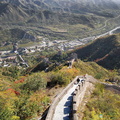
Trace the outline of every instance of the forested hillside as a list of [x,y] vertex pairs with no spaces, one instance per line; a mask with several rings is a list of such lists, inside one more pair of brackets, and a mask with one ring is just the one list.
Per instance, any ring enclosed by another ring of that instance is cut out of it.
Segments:
[[79,58],[86,61],[94,61],[103,66],[104,67],[111,69],[118,68],[120,68],[120,51],[119,53],[120,49],[120,34],[114,34],[116,35],[107,36],[102,38],[102,37],[96,40],[90,44],[83,47],[79,48],[73,52],[76,52],[77,53]]

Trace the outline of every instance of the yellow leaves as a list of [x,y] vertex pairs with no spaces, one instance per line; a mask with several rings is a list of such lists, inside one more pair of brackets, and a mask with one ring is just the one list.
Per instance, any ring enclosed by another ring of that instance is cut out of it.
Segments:
[[6,91],[0,91],[0,97],[4,98],[2,99],[13,100],[17,100],[18,98],[15,93],[8,90]]
[[100,111],[98,109],[97,113],[93,107],[93,110],[91,112],[91,116],[92,120],[101,120],[103,117]]
[[[30,96],[29,101],[31,102],[35,102],[37,104],[42,104],[45,99],[48,99],[49,102],[49,99],[44,91],[37,91],[36,93],[32,93],[34,94]],[[47,102],[47,101],[46,100],[46,102]]]
[[31,98],[29,98],[23,102],[22,108],[20,109],[22,109],[21,114],[22,116],[22,114],[26,114],[25,118],[26,117],[32,116],[35,115],[39,110],[39,112],[43,112],[43,111],[46,107],[49,101],[49,97],[47,97],[46,93],[42,91],[38,91],[34,93],[29,97]]
[[12,115],[11,120],[20,120],[20,117],[18,116],[13,116]]
[[41,91],[42,92],[37,93],[39,92],[33,93],[33,95],[31,95],[29,101],[33,102],[34,101],[42,101],[40,100],[44,97],[44,93]]
[[67,69],[69,68],[64,68],[59,71],[60,72],[66,75],[67,76],[71,76],[73,78],[79,74],[79,70],[75,68]]
[[72,81],[70,80],[73,80],[74,77],[78,75],[79,75],[79,70],[75,68],[68,69],[66,66],[64,67],[60,70],[58,71],[51,72],[47,75],[50,76],[47,78],[51,81],[51,85],[54,85],[52,86],[57,85],[62,85],[63,86],[68,84]]
[[15,101],[18,101],[18,97],[15,95],[16,94],[12,92],[8,90],[9,91],[0,91],[0,108],[2,113],[3,111],[3,114],[0,114],[0,118],[1,117],[6,120],[19,120],[19,117],[15,116],[13,116],[15,111],[16,111],[15,106]]
[[0,103],[4,105],[3,106],[8,108],[9,111],[14,111],[14,102],[18,100],[18,97],[15,95],[16,94],[10,91],[0,91]]
[[95,89],[92,96],[90,100],[87,104],[88,107],[86,109],[84,113],[85,113],[85,117],[83,117],[87,120],[86,118],[89,118],[93,120],[114,120],[112,119],[117,120],[119,120],[120,116],[120,101],[119,103],[120,99],[119,95],[105,89],[103,85],[99,84],[98,83],[95,87]]

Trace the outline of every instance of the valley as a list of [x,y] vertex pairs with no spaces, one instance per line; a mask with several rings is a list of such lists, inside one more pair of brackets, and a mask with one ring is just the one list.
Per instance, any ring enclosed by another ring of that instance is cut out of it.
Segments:
[[[118,31],[120,27],[117,27],[112,30],[110,30],[110,31],[103,34],[84,38],[80,39],[70,40],[55,40],[50,41],[50,39],[42,37],[43,36],[37,36],[37,38],[35,37],[30,38],[29,31],[32,31],[34,29],[35,32],[36,28],[37,27],[31,27],[33,28],[29,28],[28,31],[26,31],[23,35],[22,39],[24,40],[24,39],[27,35],[29,38],[29,39],[33,39],[33,42],[30,43],[30,42],[26,44],[21,44],[16,46],[17,48],[16,50],[12,49],[12,48],[11,46],[11,50],[7,51],[0,51],[1,56],[1,65],[4,66],[9,66],[15,63],[17,64],[15,65],[20,65],[18,64],[20,61],[18,63],[14,62],[16,61],[15,59],[18,59],[16,54],[13,55],[13,52],[17,51],[18,54],[23,55],[31,56],[35,56],[36,53],[36,56],[38,56],[38,54],[37,52],[39,52],[51,49],[52,51],[56,50],[58,51],[62,51],[66,52],[67,51],[71,51],[77,48],[77,47],[85,45],[95,40],[108,35],[112,35],[112,34],[116,33],[117,30],[119,34],[119,31]],[[9,62],[4,64],[2,64],[3,61],[8,60],[8,61],[13,57],[15,58],[11,60],[13,61],[13,62]],[[108,21],[106,22],[105,23],[104,27],[97,29],[99,30],[105,27],[106,27],[106,25]],[[34,40],[38,38],[42,39],[40,41],[36,41]],[[22,46],[22,50],[20,52],[18,49],[21,48]],[[23,62],[22,64],[26,63],[23,61],[22,61]],[[119,17],[120,16],[116,17],[119,18]],[[19,41],[16,42],[19,43]],[[12,51],[12,55],[11,53]],[[33,54],[34,52],[35,54]],[[14,46],[13,47],[14,49]],[[18,47],[19,45],[19,48]]]

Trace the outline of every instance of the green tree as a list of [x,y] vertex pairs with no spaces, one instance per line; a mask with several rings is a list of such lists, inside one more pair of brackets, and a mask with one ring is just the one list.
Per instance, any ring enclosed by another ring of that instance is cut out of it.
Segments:
[[20,86],[22,87],[21,88],[25,90],[36,91],[41,89],[46,88],[47,83],[45,79],[44,80],[44,76],[39,73],[35,73],[27,77],[24,84]]

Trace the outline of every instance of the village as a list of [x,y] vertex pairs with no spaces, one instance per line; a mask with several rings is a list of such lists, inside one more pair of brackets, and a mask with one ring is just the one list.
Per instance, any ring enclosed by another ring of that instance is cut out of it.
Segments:
[[16,66],[20,66],[29,67],[29,66],[24,60],[22,57],[22,55],[29,55],[36,52],[40,52],[45,50],[48,49],[46,50],[52,49],[54,51],[69,51],[74,49],[79,46],[81,46],[85,44],[86,44],[92,40],[94,40],[94,38],[92,37],[88,37],[90,38],[78,39],[80,40],[76,39],[71,41],[67,40],[57,40],[51,41],[47,38],[43,38],[43,39],[40,44],[35,45],[27,47],[19,47],[19,44],[18,43],[14,43],[13,45],[13,49],[12,49],[8,51],[0,51],[0,67],[5,67]]

